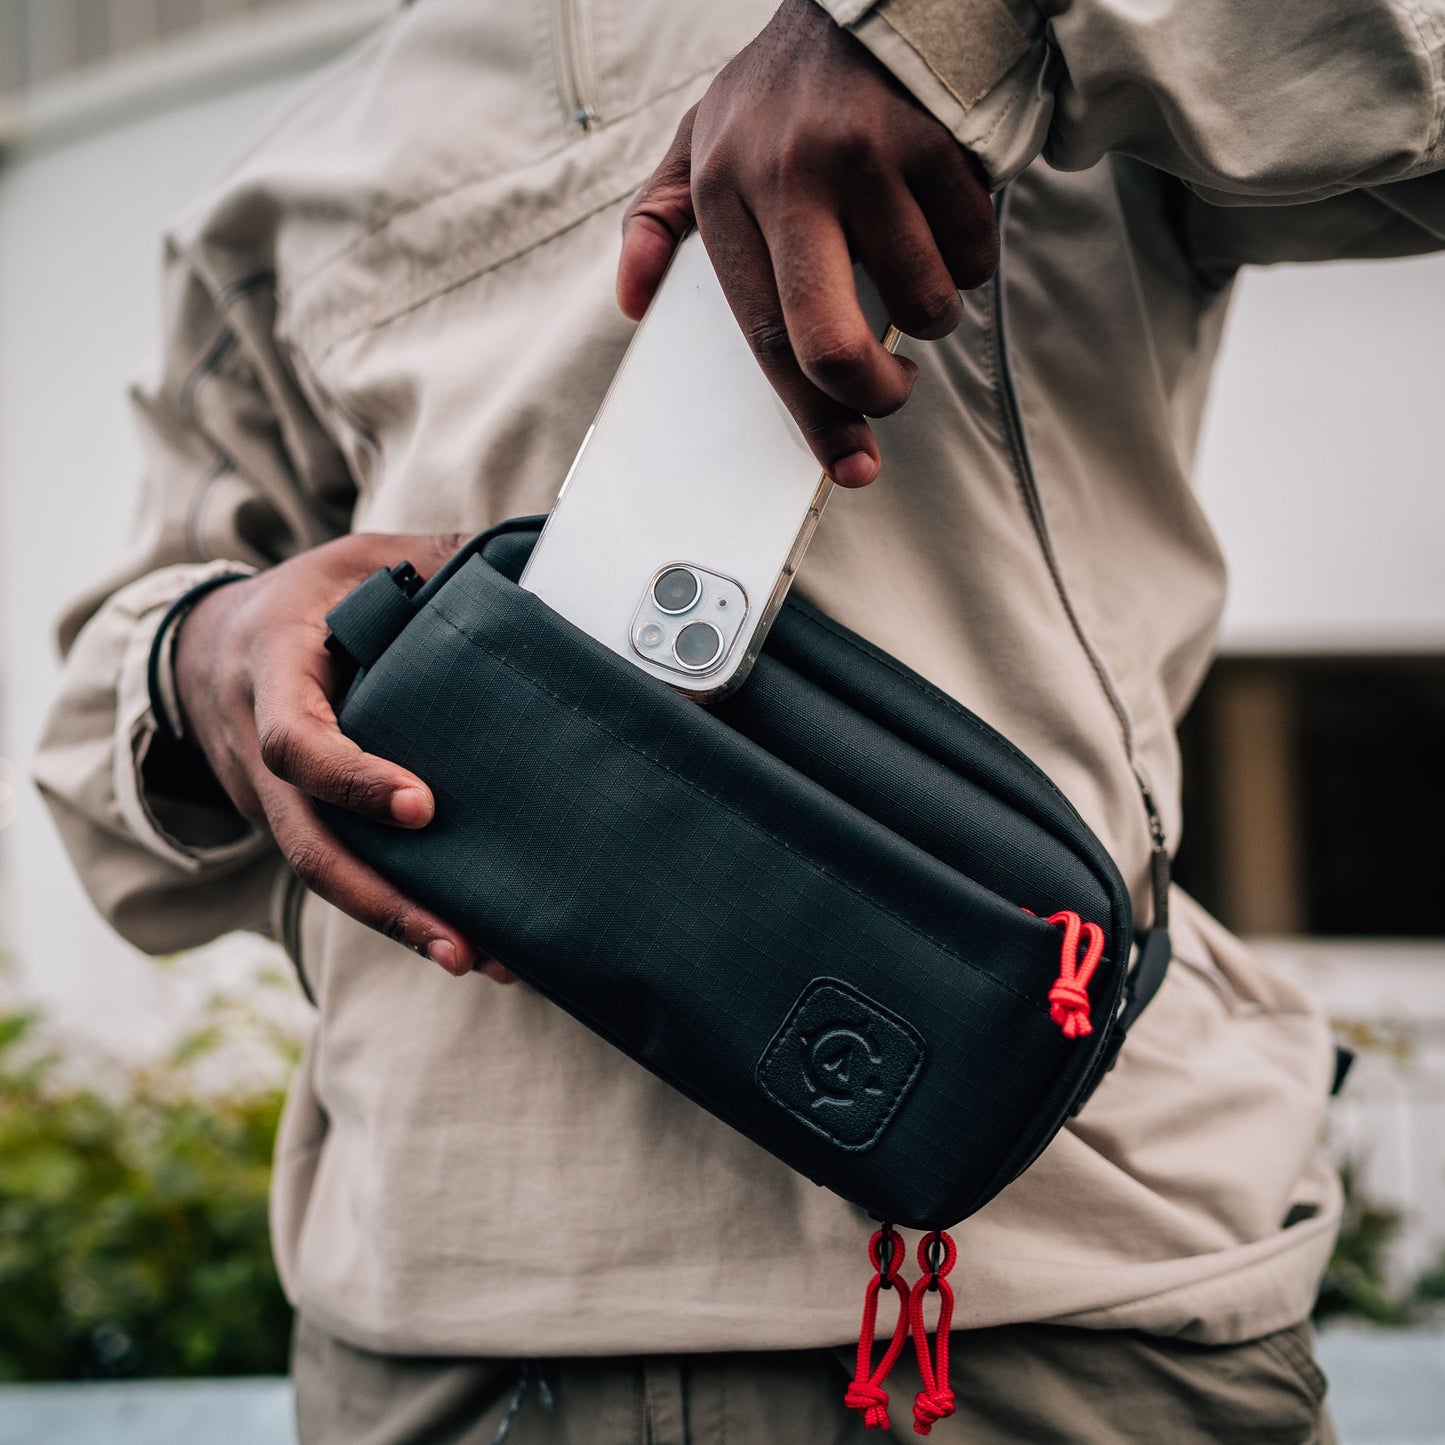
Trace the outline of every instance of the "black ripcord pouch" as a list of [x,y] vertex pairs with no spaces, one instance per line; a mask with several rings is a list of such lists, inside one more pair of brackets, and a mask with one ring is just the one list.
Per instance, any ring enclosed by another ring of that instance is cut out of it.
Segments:
[[899,663],[799,599],[786,603],[746,683],[711,709],[689,701],[591,639],[515,584],[544,519],[509,521],[474,539],[425,586],[404,566],[374,574],[330,613],[331,646],[359,669],[340,713],[341,728],[363,748],[410,768],[433,788],[437,816],[424,831],[399,830],[326,806],[324,819],[347,847],[622,1051],[794,1168],[881,1219],[935,1231],[969,1216],[1027,1168],[1098,1083],[1168,963],[1167,935],[1145,935],[1132,975],[1130,899],[1114,862],[1055,785],[1004,737]]
[[[979,1209],[1031,1164],[1097,1084],[1168,967],[1167,854],[1156,853],[1155,925],[1132,954],[1130,900],[1114,862],[1055,785],[1003,736],[895,660],[800,600],[786,602],[743,686],[708,709],[683,697],[587,636],[516,584],[544,518],[508,521],[475,538],[424,586],[406,563],[374,574],[331,610],[329,647],[358,668],[339,723],[363,749],[406,765],[433,788],[437,813],[427,829],[405,832],[329,806],[321,811],[342,842],[612,1044],[786,1163],[875,1216],[855,1375],[843,1397],[871,1429],[890,1429],[886,1377],[912,1335],[923,1386],[912,1404],[918,1434],[955,1410],[947,1373],[956,1245],[945,1229]],[[880,1293],[898,1302],[891,1338],[874,1363]],[[914,1283],[904,1279],[905,1244],[892,1222],[922,1228]],[[924,1316],[928,1298],[938,1299],[933,1345]]]

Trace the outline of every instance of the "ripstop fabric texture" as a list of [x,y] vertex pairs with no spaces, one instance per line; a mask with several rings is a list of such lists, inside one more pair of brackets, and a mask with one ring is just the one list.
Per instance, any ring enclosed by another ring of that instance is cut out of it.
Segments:
[[[1109,856],[1056,788],[1007,740],[901,665],[801,601],[787,603],[749,680],[714,709],[701,708],[617,657],[514,584],[541,521],[524,518],[477,538],[407,604],[414,613],[357,678],[339,716],[357,743],[428,778],[438,810],[428,829],[405,832],[329,807],[325,819],[346,845],[629,1056],[803,1173],[881,1218],[917,1227],[951,1225],[981,1207],[1038,1156],[1111,1058],[1132,933],[1128,894]],[[1050,1016],[1050,989],[1059,973],[1061,933],[1045,919],[1065,908],[1101,925],[1106,947],[1090,984],[1094,1029],[1070,1039]],[[396,587],[362,585],[355,607],[405,595]],[[332,615],[335,636],[360,635],[344,599]]]

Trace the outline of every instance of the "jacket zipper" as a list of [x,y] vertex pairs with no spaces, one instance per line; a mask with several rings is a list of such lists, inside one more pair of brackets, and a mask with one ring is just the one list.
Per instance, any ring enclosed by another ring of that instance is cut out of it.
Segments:
[[585,132],[594,129],[601,120],[594,103],[596,87],[581,7],[584,0],[553,0],[554,27],[557,49],[558,82],[570,124]]
[[[1165,830],[1151,786],[1136,758],[1134,729],[1131,714],[1103,657],[1084,628],[1067,589],[1048,524],[1028,449],[1008,357],[1005,309],[1005,249],[1001,245],[1000,259],[992,284],[992,327],[998,401],[1011,462],[1038,543],[1042,551],[1055,589],[1077,641],[1083,649],[1119,726],[1125,754],[1143,805],[1151,844],[1150,875],[1154,913],[1152,927],[1167,928],[1171,862]],[[1008,211],[1008,191],[1006,186],[998,198],[997,223],[1002,242]]]

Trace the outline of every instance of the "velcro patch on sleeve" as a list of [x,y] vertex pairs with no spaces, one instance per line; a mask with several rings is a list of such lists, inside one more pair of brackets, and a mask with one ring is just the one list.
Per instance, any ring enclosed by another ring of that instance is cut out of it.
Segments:
[[874,11],[910,46],[967,111],[985,97],[1029,49],[1029,38],[1002,0],[881,0]]

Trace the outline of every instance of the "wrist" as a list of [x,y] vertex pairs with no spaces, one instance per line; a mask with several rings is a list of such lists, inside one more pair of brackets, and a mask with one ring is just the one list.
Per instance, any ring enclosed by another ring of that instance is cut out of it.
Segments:
[[[146,699],[154,726],[136,733],[135,751],[136,807],[144,829],[168,851],[189,859],[246,844],[254,830],[238,812],[213,771],[209,756],[188,724],[183,702],[182,667],[177,649],[184,626],[214,597],[218,598],[230,582],[245,580],[251,575],[237,564],[218,563],[171,602],[151,636],[145,676]],[[203,642],[204,648],[215,649],[215,640]]]
[[[221,592],[231,584],[251,580],[252,572],[235,571],[216,574],[204,579],[177,598],[166,611],[154,635],[148,661],[147,682],[151,707],[158,729],[171,743],[195,745],[186,704],[187,682],[195,669],[187,663],[205,655],[209,648],[196,646],[198,632],[210,631],[204,624],[199,629],[194,626],[197,612],[214,613]],[[191,644],[182,651],[182,636],[189,631]]]

